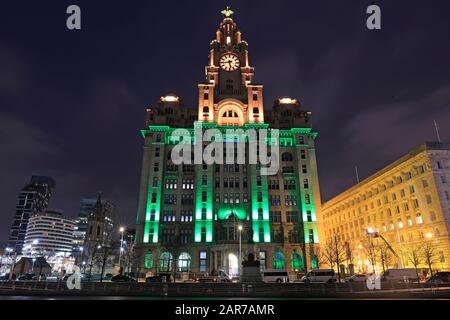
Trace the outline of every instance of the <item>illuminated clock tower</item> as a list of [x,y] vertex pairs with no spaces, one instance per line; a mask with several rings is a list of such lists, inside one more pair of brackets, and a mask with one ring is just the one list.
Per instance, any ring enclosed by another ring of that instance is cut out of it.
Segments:
[[[141,132],[144,139],[144,149],[137,217],[136,240],[137,264],[141,270],[153,274],[172,272],[185,279],[195,274],[208,274],[223,270],[234,277],[240,273],[241,258],[246,257],[249,252],[253,252],[263,268],[287,269],[293,278],[317,265],[316,250],[318,239],[316,212],[320,197],[314,142],[318,132],[312,131],[311,112],[304,109],[299,100],[287,97],[281,97],[275,101],[271,110],[263,110],[263,85],[253,83],[254,69],[250,62],[247,44],[232,17],[233,13],[228,7],[211,43],[208,60],[205,70],[206,81],[198,85],[198,106],[193,108],[186,107],[181,97],[171,94],[161,96],[158,102],[147,110],[146,126]],[[181,142],[175,131],[182,128],[191,135],[188,143],[194,148],[201,142],[204,147],[209,143],[193,136],[196,130],[216,129],[228,141],[240,141],[245,143],[247,153],[249,149],[249,131],[266,129],[270,137],[266,141],[269,146],[279,145],[280,167],[276,174],[268,176],[261,173],[261,164],[249,163],[247,156],[244,163],[224,164],[189,163],[173,164],[170,152]],[[236,128],[243,132],[243,137],[229,132]]]
[[207,83],[203,84],[199,84],[199,117],[199,121],[210,122],[215,122],[221,125],[242,125],[245,123],[264,123],[262,92],[263,86],[256,84],[252,84],[254,69],[249,63],[248,46],[247,42],[242,39],[241,33],[237,28],[236,24],[231,17],[233,13],[229,8],[221,13],[225,16],[216,33],[216,38],[211,42],[210,46],[209,63],[205,69]]

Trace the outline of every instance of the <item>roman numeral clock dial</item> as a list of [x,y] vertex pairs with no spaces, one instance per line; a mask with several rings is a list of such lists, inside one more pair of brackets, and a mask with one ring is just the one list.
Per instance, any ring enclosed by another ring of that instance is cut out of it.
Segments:
[[223,70],[231,72],[232,71],[234,71],[238,69],[240,65],[239,59],[236,55],[232,54],[226,54],[221,57],[219,62],[220,66]]

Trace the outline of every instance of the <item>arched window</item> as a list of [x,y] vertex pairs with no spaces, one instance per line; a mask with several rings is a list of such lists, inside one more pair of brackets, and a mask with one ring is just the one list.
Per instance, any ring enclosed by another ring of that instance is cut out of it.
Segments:
[[100,226],[97,226],[97,236],[101,235],[100,234],[101,229]]
[[275,253],[273,260],[273,267],[276,269],[284,269],[285,267],[285,257],[283,253],[279,251]]
[[259,114],[259,108],[255,107],[253,109],[253,113],[255,114]]
[[304,268],[303,258],[298,252],[294,251],[291,255],[291,264],[293,271],[297,272],[305,269]]
[[178,271],[181,272],[187,272],[190,270],[191,258],[190,254],[185,252],[184,252],[180,254],[178,260]]
[[164,272],[168,272],[172,271],[172,267],[173,257],[171,253],[167,252],[162,252],[159,259],[159,271]]
[[145,256],[144,267],[147,269],[152,269],[153,267],[154,258],[152,253],[147,253]]
[[204,108],[203,106],[203,113],[209,113],[209,107],[205,106]]

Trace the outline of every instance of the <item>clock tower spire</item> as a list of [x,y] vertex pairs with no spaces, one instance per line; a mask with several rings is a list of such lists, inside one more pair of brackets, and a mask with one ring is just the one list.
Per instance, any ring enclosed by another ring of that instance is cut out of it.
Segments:
[[215,38],[210,44],[209,62],[205,69],[206,79],[207,83],[199,84],[199,121],[206,122],[216,122],[220,125],[242,125],[245,123],[263,123],[262,85],[253,84],[252,81],[254,73],[254,68],[249,64],[248,45],[246,41],[242,40],[242,35],[232,17],[234,13],[228,6],[227,9],[221,12],[224,17],[219,26]]

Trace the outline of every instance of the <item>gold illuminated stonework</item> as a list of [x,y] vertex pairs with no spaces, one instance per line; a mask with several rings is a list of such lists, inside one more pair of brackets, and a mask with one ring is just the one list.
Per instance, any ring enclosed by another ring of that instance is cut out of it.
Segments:
[[[423,251],[429,245],[434,251],[432,267],[433,271],[442,270],[450,270],[450,240],[449,236],[450,198],[450,144],[434,143],[425,143],[400,159],[356,185],[323,204],[318,218],[319,234],[323,252],[326,243],[336,236],[345,249],[343,266],[347,269],[352,261],[356,272],[371,272],[373,268],[368,255],[369,240],[380,248],[383,244],[382,238],[369,238],[369,234],[380,233],[399,256],[392,255],[389,268],[412,268],[411,255],[414,250],[419,253],[420,272],[426,274],[428,267]],[[376,264],[378,271],[383,272],[379,257]]]

